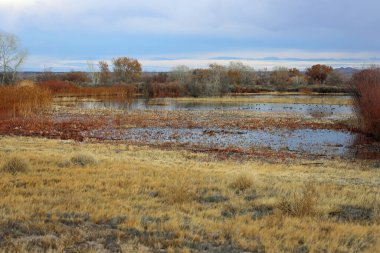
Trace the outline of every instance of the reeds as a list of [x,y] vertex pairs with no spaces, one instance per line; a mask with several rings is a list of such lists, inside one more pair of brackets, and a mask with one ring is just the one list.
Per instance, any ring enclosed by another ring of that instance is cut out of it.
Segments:
[[13,86],[0,87],[0,118],[19,117],[26,117],[38,113],[47,108],[51,105],[52,101],[51,92],[44,88],[35,85],[31,82],[25,82],[25,81]]
[[380,68],[376,67],[371,67],[373,68],[363,70],[359,72],[354,75],[352,80],[354,88],[356,88],[356,95],[354,101],[355,110],[361,125],[362,131],[376,138],[376,139],[380,139],[380,72]]
[[168,82],[166,83],[154,83],[149,86],[145,87],[146,91],[145,92],[147,96],[152,98],[167,97],[180,97],[183,93],[184,92],[178,82]]
[[51,80],[49,81],[44,81],[39,83],[39,86],[46,88],[50,90],[54,96],[95,96],[93,97],[100,96],[110,96],[126,98],[130,98],[134,96],[136,92],[136,88],[134,84],[119,84],[111,86],[82,87],[69,82],[62,81],[56,80]]

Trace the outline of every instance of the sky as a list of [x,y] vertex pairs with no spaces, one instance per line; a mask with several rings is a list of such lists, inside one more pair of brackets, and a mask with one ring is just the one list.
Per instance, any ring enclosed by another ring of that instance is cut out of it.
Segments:
[[168,71],[175,66],[184,64],[192,68],[206,67],[210,63],[227,64],[231,61],[240,61],[250,65],[256,69],[271,68],[278,66],[295,67],[302,69],[317,63],[327,64],[336,67],[364,67],[370,64],[380,64],[380,35],[378,31],[380,24],[380,1],[376,0],[193,0],[52,0],[0,0],[0,32],[12,33],[17,36],[23,48],[28,49],[28,56],[22,70],[41,71],[47,69],[55,71],[86,70],[88,60],[95,63],[100,60],[111,61],[114,57],[126,56],[139,59],[145,71]]

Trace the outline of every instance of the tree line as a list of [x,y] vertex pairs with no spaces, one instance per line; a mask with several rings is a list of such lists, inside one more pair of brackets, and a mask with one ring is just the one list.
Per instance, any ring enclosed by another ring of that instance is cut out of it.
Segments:
[[[37,82],[57,80],[73,83],[79,85],[105,86],[120,85],[134,85],[137,92],[149,97],[176,96],[218,96],[233,92],[238,93],[254,92],[264,90],[295,91],[301,87],[307,87],[311,85],[319,85],[339,87],[347,83],[347,78],[330,66],[319,64],[314,65],[304,71],[295,68],[277,67],[270,71],[266,69],[256,70],[250,66],[241,62],[231,62],[226,66],[215,63],[211,64],[206,68],[191,69],[184,65],[174,67],[170,72],[154,73],[144,73],[138,60],[128,57],[117,57],[111,61],[87,62],[87,72],[74,71],[63,73],[56,73],[46,70],[39,74],[35,78]],[[0,33],[0,85],[9,84],[15,82],[19,68],[26,56],[26,50],[21,48],[16,37],[10,34]]]
[[230,93],[247,93],[261,91],[296,91],[301,88],[309,87],[329,89],[343,89],[347,85],[349,79],[339,72],[335,70],[330,66],[318,64],[314,65],[302,72],[295,68],[277,67],[270,71],[266,69],[262,70],[256,70],[250,66],[241,62],[230,62],[228,66],[224,66],[216,63],[211,64],[206,68],[190,69],[188,66],[182,65],[174,67],[171,71],[155,73],[142,72],[141,65],[136,59],[125,57],[120,57],[112,60],[111,66],[105,61],[99,61],[96,65],[92,62],[88,62],[88,72],[83,72],[73,71],[65,73],[53,73],[49,71],[45,71],[37,76],[36,80],[40,82],[45,81],[57,80],[70,82],[79,85],[107,86],[118,85],[134,85],[136,90],[140,93],[148,97],[181,96],[218,96]]

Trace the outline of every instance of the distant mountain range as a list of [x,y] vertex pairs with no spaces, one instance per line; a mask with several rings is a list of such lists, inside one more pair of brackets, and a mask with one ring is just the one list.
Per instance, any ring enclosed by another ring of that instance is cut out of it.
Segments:
[[346,76],[351,76],[355,73],[361,70],[359,69],[358,69],[350,67],[342,67],[334,69],[336,71]]

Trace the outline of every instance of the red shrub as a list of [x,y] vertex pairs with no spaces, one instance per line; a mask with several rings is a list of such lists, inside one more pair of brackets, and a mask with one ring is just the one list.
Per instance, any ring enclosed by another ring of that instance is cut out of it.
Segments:
[[355,97],[354,103],[356,112],[361,123],[362,130],[366,133],[373,136],[378,139],[380,139],[380,68],[372,68],[370,69],[366,69],[354,74],[352,81],[357,93]]
[[79,91],[79,87],[71,83],[66,82],[57,80],[51,80],[47,81],[44,81],[39,83],[40,87],[48,88],[51,92],[55,95],[73,94],[78,92]]
[[180,96],[181,92],[181,89],[178,83],[179,82],[169,82],[167,83],[153,83],[151,88],[152,90],[153,97],[176,97]]

